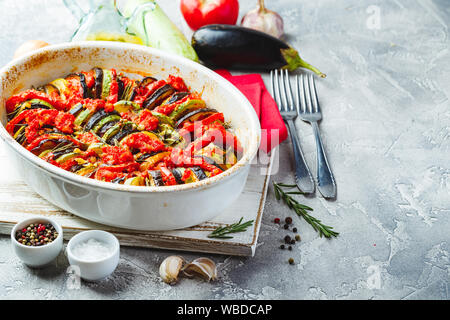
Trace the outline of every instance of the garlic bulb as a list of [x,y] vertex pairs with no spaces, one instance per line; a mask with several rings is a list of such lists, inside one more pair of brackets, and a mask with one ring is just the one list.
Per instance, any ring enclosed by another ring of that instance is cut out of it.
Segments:
[[189,277],[193,277],[195,274],[199,275],[208,281],[217,279],[217,269],[215,263],[211,259],[207,258],[197,258],[190,263],[186,265],[183,269],[184,274]]
[[261,31],[269,34],[277,38],[281,38],[284,32],[284,25],[282,17],[277,13],[271,10],[266,9],[264,5],[264,0],[259,0],[257,8],[251,10],[242,18],[241,25],[245,27]]
[[17,48],[14,54],[13,58],[17,58],[31,51],[44,47],[49,45],[49,44],[43,41],[39,40],[30,40],[25,42]]
[[168,256],[161,264],[159,270],[160,275],[163,281],[169,284],[174,284],[178,281],[178,277],[179,273],[183,266],[185,262],[185,261],[182,257],[178,256]]

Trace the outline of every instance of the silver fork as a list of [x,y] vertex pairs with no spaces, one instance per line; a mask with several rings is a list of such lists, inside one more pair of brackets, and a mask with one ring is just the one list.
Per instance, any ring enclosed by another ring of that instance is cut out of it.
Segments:
[[307,165],[302,151],[300,145],[297,132],[295,127],[294,122],[298,115],[299,106],[298,105],[299,101],[297,98],[297,106],[294,106],[294,101],[288,76],[287,70],[278,72],[278,70],[270,72],[272,94],[277,104],[283,119],[287,124],[293,147],[295,163],[295,178],[297,187],[304,193],[313,193],[315,188],[313,179],[310,171]]
[[302,120],[310,123],[313,129],[317,148],[317,171],[318,189],[325,198],[336,198],[336,184],[327,159],[324,149],[319,130],[318,122],[322,119],[322,115],[316,92],[316,88],[313,76],[311,74],[307,77],[301,74],[299,82],[299,75],[296,76],[296,85],[297,89],[296,91],[297,101],[300,101],[300,105],[299,116]]

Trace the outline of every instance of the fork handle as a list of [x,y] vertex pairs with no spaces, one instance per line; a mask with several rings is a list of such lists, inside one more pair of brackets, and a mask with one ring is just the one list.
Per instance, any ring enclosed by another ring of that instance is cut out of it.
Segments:
[[297,187],[304,193],[313,193],[315,189],[314,182],[313,178],[309,169],[307,165],[301,148],[299,142],[298,136],[293,120],[286,120],[293,147],[295,163],[295,179]]
[[316,122],[311,122],[316,142],[317,150],[317,171],[318,189],[324,198],[336,198],[336,184],[333,175],[329,166],[327,158],[324,149],[319,130],[318,123]]

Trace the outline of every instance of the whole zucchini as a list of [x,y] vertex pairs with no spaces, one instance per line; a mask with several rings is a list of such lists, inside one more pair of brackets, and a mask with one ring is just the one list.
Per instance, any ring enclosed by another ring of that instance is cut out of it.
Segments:
[[206,65],[214,67],[233,69],[256,70],[262,70],[266,71],[280,68],[292,71],[300,67],[310,69],[323,78],[327,76],[300,58],[297,51],[286,43],[268,34],[253,29],[232,25],[224,25],[216,24],[202,27],[195,32],[192,37],[192,45],[196,51],[199,57]]

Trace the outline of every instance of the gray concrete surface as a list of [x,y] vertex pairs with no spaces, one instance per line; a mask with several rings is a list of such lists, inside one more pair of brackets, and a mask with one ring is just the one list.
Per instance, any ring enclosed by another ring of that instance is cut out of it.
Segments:
[[[173,251],[122,248],[120,264],[113,276],[100,283],[81,283],[81,289],[68,290],[67,260],[62,254],[55,264],[43,270],[32,270],[24,267],[11,251],[9,238],[0,237],[0,297],[10,299],[263,299],[449,299],[450,155],[450,71],[449,34],[450,6],[447,0],[335,1],[266,0],[268,7],[276,10],[284,17],[288,39],[293,46],[299,49],[303,57],[329,75],[317,85],[324,116],[321,126],[324,140],[338,185],[338,199],[332,203],[317,196],[300,200],[316,209],[313,214],[340,232],[338,239],[327,240],[320,237],[303,221],[294,217],[294,223],[299,229],[303,240],[291,252],[278,249],[285,232],[271,222],[274,217],[294,216],[282,203],[277,202],[270,187],[256,255],[252,258],[207,255],[218,263],[219,280],[211,283],[184,279],[173,288],[161,282],[158,275],[159,263]],[[41,39],[54,43],[66,41],[74,29],[75,21],[59,1],[4,1],[0,2],[0,65],[7,63],[17,46],[27,39]],[[282,144],[279,169],[272,179],[279,182],[292,182],[290,143]],[[311,128],[306,124],[298,122],[298,127],[309,163],[314,168],[315,149]],[[159,1],[167,13],[183,30],[187,31],[174,1]],[[241,14],[251,8],[256,1],[241,1]],[[286,262],[291,255],[297,261],[294,266]],[[189,259],[199,255],[184,254]]]

